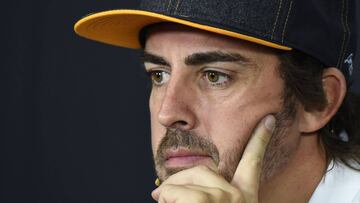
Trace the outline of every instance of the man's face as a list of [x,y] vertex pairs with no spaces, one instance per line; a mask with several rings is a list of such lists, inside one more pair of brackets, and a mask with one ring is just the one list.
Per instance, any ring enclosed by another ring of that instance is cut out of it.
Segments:
[[[149,72],[153,81],[153,85],[149,103],[151,115],[152,149],[154,154],[155,165],[158,176],[162,180],[179,171],[199,164],[206,165],[230,181],[238,164],[245,146],[258,122],[268,114],[280,115],[285,111],[282,98],[284,85],[277,68],[279,61],[275,54],[268,48],[206,32],[173,25],[158,25],[149,31],[147,37],[144,58],[146,71]],[[284,167],[297,143],[296,128],[296,118],[286,126],[283,121],[278,121],[278,127],[277,134],[269,146],[266,157],[264,170],[271,176]]]

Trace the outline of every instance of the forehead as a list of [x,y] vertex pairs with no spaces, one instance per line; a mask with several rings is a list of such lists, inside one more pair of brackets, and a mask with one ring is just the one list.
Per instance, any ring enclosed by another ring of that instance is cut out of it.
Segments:
[[238,39],[233,38],[206,31],[201,30],[177,24],[171,23],[161,23],[149,27],[146,31],[145,38],[145,50],[150,51],[159,51],[166,48],[165,52],[173,50],[186,49],[197,51],[208,51],[209,49],[216,50],[222,50],[237,51],[246,52],[251,55],[252,54],[273,54],[276,52],[271,48]]

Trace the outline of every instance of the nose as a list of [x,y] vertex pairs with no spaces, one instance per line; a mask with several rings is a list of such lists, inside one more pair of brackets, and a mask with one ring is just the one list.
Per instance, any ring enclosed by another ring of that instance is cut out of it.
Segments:
[[194,106],[195,108],[196,97],[194,93],[186,82],[179,79],[173,77],[167,85],[165,92],[158,115],[158,119],[160,123],[164,126],[168,128],[176,128],[184,130],[189,130],[193,129],[196,125],[196,116]]

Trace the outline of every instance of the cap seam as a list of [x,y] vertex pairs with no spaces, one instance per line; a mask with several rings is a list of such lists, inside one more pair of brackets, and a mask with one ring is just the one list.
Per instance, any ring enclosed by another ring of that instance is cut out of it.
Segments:
[[166,9],[168,13],[170,13],[170,9],[172,1],[173,0],[169,0],[168,3],[167,9]]
[[180,2],[182,0],[177,0],[177,2],[174,12],[174,14],[177,14],[178,6],[179,8]]
[[285,33],[287,26],[288,20],[292,10],[292,6],[293,0],[291,0],[290,3],[288,12],[285,22],[284,27],[282,33],[281,43],[284,44],[284,39]]
[[273,25],[272,31],[271,40],[273,40],[276,26],[277,24],[280,13],[280,11],[282,7],[282,2],[284,1],[280,0],[279,5],[277,11],[277,13],[274,24]]
[[340,68],[341,60],[343,55],[345,43],[346,33],[346,29],[344,23],[345,25],[344,20],[345,4],[345,0],[342,0],[341,18],[341,23],[343,30],[343,35],[340,51],[337,64],[336,66],[339,68]]
[[346,42],[344,47],[343,54],[341,61],[342,61],[341,67],[342,67],[344,63],[345,57],[346,52],[347,52],[350,39],[351,33],[348,23],[348,16],[349,6],[349,2],[350,1],[346,0],[347,1],[346,6],[345,23],[346,30],[347,36]]

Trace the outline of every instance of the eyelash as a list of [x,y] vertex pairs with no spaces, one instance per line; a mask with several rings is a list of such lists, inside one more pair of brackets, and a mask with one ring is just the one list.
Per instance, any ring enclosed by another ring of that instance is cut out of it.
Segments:
[[[231,83],[232,78],[230,75],[219,71],[211,70],[205,70],[201,72],[203,73],[202,74],[201,78],[203,78],[209,86],[214,87],[219,87],[217,88],[225,87],[230,81]],[[156,82],[154,78],[152,78],[157,76],[154,74],[160,73],[163,75],[160,77],[164,77],[164,74],[169,74],[166,76],[169,76],[171,74],[163,70],[147,70],[146,73],[150,80],[154,86],[161,86],[168,81],[163,82],[164,78],[162,78],[160,79],[163,79],[159,82]],[[225,79],[227,81],[219,82],[218,81],[214,82],[210,81],[209,76],[209,74],[214,74],[217,78],[219,80],[223,80]],[[168,80],[170,78],[165,78],[166,79]]]
[[[210,86],[215,87],[225,87],[232,79],[230,75],[219,71],[211,70],[207,70],[203,71],[203,76],[207,82],[208,82]],[[218,80],[223,80],[225,79],[227,81],[219,82],[213,82],[208,78],[206,77],[209,77],[209,74],[215,74],[218,78]]]
[[166,74],[170,75],[171,74],[163,70],[147,70],[146,73],[150,80],[154,86],[159,86],[163,85],[159,83],[161,82],[156,82],[153,77],[155,76],[155,74],[159,73],[163,74],[162,75],[163,78],[165,73]]

